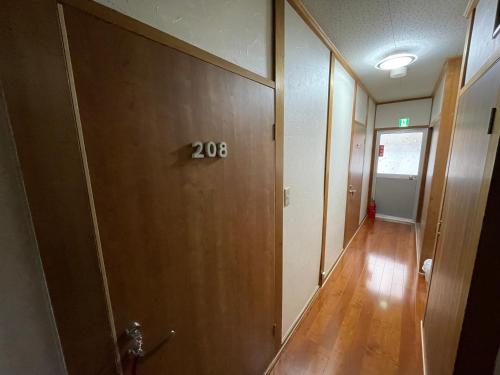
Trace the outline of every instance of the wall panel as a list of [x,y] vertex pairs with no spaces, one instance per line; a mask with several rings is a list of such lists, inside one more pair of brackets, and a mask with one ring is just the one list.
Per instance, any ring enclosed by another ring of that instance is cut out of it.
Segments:
[[441,113],[443,101],[444,90],[445,76],[442,76],[440,79],[439,84],[436,91],[433,99],[431,115],[431,123],[433,123],[438,120]]
[[431,112],[432,101],[431,97],[426,99],[412,100],[386,104],[381,104],[377,106],[375,128],[398,127],[398,123],[399,119],[409,117],[410,119],[410,126],[416,126],[429,125]]
[[363,124],[366,124],[367,119],[366,119],[368,108],[368,96],[361,86],[357,85],[356,95],[356,99],[355,120],[356,121]]
[[333,115],[331,135],[330,167],[326,233],[325,250],[325,265],[324,269],[327,274],[342,252],[343,248],[348,178],[350,147],[351,139],[352,119],[355,90],[355,81],[343,67],[336,60],[334,74],[333,105]]
[[167,33],[267,78],[272,78],[273,60],[273,2],[269,0],[204,0],[184,1],[154,0],[131,1],[127,0],[94,0],[100,3]]
[[283,270],[283,337],[287,334],[315,291],[318,287],[322,232],[324,175],[329,76],[330,52],[309,28],[288,3],[286,3],[285,16],[285,100],[284,181],[284,185],[290,189],[290,205],[284,208]]
[[493,39],[493,33],[497,4],[497,0],[480,0],[476,8],[469,49],[466,74],[466,82],[478,72],[483,64],[495,53],[500,51],[500,35]]

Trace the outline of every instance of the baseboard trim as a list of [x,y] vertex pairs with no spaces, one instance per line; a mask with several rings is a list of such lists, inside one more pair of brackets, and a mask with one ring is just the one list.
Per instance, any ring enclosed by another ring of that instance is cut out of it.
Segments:
[[423,324],[423,320],[421,320],[420,323],[421,342],[422,360],[423,375],[427,375],[427,364],[425,348],[424,328]]
[[264,372],[264,375],[269,374],[273,369],[290,340],[302,321],[309,311],[311,307],[317,298],[322,288],[319,286],[309,300],[302,311],[289,330],[287,334],[283,340],[280,348]]
[[387,221],[400,223],[415,224],[415,220],[404,218],[397,217],[393,216],[380,214],[376,214],[376,218],[382,220]]

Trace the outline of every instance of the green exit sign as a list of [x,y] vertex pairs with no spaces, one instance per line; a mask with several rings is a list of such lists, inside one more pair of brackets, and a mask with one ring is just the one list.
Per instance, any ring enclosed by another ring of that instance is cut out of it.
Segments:
[[399,119],[399,127],[408,127],[410,124],[410,118],[403,118]]

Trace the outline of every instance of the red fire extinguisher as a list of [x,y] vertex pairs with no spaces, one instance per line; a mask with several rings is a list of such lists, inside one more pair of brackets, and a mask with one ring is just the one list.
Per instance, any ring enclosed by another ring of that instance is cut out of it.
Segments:
[[374,200],[372,200],[369,202],[368,209],[368,217],[371,219],[375,219],[376,211],[376,204]]

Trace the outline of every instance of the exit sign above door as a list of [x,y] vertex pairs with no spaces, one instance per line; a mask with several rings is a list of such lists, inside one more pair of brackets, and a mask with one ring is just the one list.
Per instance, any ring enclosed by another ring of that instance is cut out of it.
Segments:
[[408,127],[410,123],[410,119],[409,117],[407,118],[400,118],[399,121],[399,127]]

